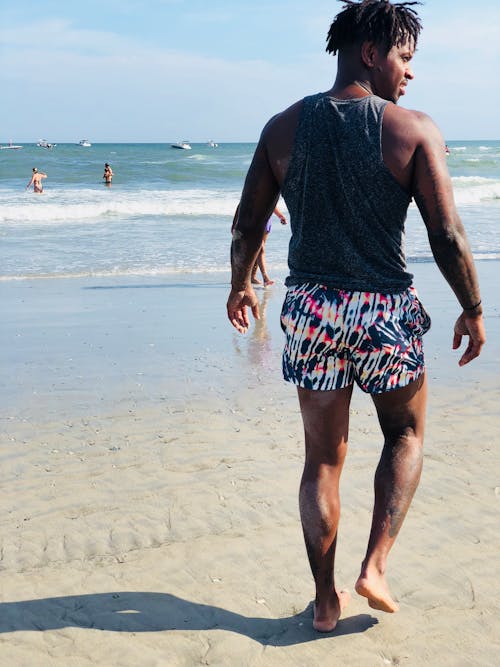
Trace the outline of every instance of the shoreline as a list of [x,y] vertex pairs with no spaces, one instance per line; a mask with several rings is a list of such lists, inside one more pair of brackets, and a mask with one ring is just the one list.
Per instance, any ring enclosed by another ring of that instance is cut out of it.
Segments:
[[[499,297],[496,293],[497,262],[478,262],[489,339],[484,355],[461,370],[451,349],[452,324],[459,310],[448,286],[433,265],[412,265],[416,287],[434,322],[425,338],[429,377],[429,410],[422,481],[389,563],[388,579],[402,611],[392,616],[372,610],[355,594],[334,634],[319,635],[312,630],[311,598],[313,587],[301,534],[296,495],[303,461],[303,433],[294,388],[282,381],[280,371],[282,335],[278,324],[284,285],[257,292],[265,316],[243,337],[232,330],[224,315],[228,286],[223,276],[179,279],[78,279],[0,284],[5,316],[0,338],[4,355],[1,422],[3,489],[1,500],[0,637],[4,662],[15,665],[44,663],[59,666],[166,664],[258,665],[327,664],[332,660],[344,665],[496,664],[500,643],[499,586],[495,568],[500,542],[498,537],[499,461],[498,447]],[[338,584],[352,589],[366,545],[372,501],[372,479],[382,441],[370,399],[355,390],[352,406],[350,446],[342,481],[343,512],[338,543]]]
[[[209,370],[218,384],[227,384],[231,390],[238,388],[239,380],[234,381],[235,371],[249,377],[258,372],[267,384],[284,384],[281,377],[281,355],[283,339],[279,321],[280,310],[286,289],[283,283],[286,274],[282,271],[275,274],[276,284],[271,288],[257,290],[262,316],[261,322],[253,323],[246,336],[238,335],[226,321],[225,306],[229,285],[229,273],[211,274],[176,274],[171,276],[70,278],[0,282],[4,315],[0,338],[4,354],[4,379],[0,383],[0,401],[9,415],[35,412],[41,407],[55,414],[65,402],[82,412],[124,400],[139,401],[169,400],[179,395],[187,397],[193,389],[200,395],[214,386]],[[419,296],[433,320],[431,328],[424,338],[424,347],[431,386],[460,391],[464,382],[495,387],[500,373],[500,354],[494,342],[500,338],[500,296],[495,292],[500,260],[476,261],[481,285],[488,341],[481,356],[462,369],[458,367],[459,353],[451,350],[453,323],[460,312],[455,297],[434,264],[414,263],[409,265]]]

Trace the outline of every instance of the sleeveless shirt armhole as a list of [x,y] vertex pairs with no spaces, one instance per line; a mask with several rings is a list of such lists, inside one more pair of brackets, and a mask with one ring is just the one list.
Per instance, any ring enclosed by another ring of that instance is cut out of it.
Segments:
[[380,126],[379,139],[379,152],[380,162],[384,169],[387,174],[403,194],[411,201],[412,198],[412,194],[404,189],[402,185],[398,182],[385,162],[383,154],[382,145],[383,121],[386,109],[389,103],[387,101],[381,110]]
[[288,185],[293,175],[296,161],[296,157],[299,152],[300,147],[304,140],[304,125],[305,127],[304,119],[307,113],[310,113],[310,107],[315,99],[320,97],[322,93],[304,97],[302,101],[302,105],[298,119],[292,148],[290,160],[283,182],[281,190],[283,196],[287,189]]

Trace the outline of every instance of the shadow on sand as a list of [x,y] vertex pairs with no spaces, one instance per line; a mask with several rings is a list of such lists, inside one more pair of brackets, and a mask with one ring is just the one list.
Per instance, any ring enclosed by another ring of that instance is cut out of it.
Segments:
[[70,596],[0,603],[0,632],[31,631],[42,631],[72,627],[119,632],[144,632],[186,630],[198,631],[220,629],[244,635],[266,646],[290,646],[327,637],[362,633],[379,622],[367,613],[341,619],[333,633],[319,634],[312,629],[312,603],[303,611],[293,616],[278,619],[249,617],[213,606],[188,601],[167,593],[137,592],[111,592],[106,593]]

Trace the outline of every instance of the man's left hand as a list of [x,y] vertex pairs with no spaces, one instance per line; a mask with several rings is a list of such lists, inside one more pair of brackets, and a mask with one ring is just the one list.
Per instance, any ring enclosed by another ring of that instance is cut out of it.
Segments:
[[479,356],[486,339],[484,323],[482,315],[470,317],[464,312],[460,316],[455,324],[454,328],[453,349],[458,349],[462,341],[462,337],[467,336],[469,337],[467,348],[463,354],[459,361],[459,366],[464,366],[475,358]]

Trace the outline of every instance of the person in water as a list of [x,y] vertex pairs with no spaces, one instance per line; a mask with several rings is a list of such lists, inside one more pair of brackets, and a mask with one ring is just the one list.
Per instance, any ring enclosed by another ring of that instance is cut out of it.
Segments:
[[[260,270],[264,286],[270,286],[274,284],[274,280],[270,278],[267,271],[267,267],[265,255],[265,245],[272,228],[272,215],[274,214],[279,218],[282,225],[286,225],[287,222],[285,217],[278,207],[275,207],[272,214],[269,218],[266,225],[260,251],[252,268],[251,281],[253,285],[261,285],[262,283],[257,277],[257,271]],[[239,209],[239,204],[233,217],[232,230],[233,231],[237,221]]]
[[103,177],[104,180],[106,185],[111,185],[113,176],[113,172],[112,169],[108,163],[105,163]]
[[38,170],[35,166],[32,171],[32,176],[30,181],[26,187],[28,190],[32,185],[34,193],[40,194],[43,193],[43,188],[42,179],[48,178],[46,174],[38,171]]
[[455,295],[461,310],[453,330],[453,349],[458,349],[464,336],[469,342],[458,363],[462,367],[480,355],[485,339],[481,295],[472,254],[454,202],[452,185],[446,164],[443,136],[429,116],[396,105],[414,76],[411,64],[422,25],[412,2],[393,3],[386,0],[346,1],[328,30],[327,51],[338,55],[337,77],[331,90],[306,97],[272,118],[264,127],[245,181],[231,247],[232,280],[227,305],[228,320],[242,334],[249,329],[249,307],[257,320],[260,307],[250,279],[269,217],[281,195],[290,214],[289,273],[280,322],[285,334],[283,378],[296,385],[305,434],[305,463],[299,491],[299,506],[304,538],[315,585],[313,628],[324,633],[334,629],[350,595],[336,587],[334,566],[340,511],[339,483],[348,445],[349,411],[354,382],[373,399],[384,444],[374,480],[375,490],[371,529],[355,590],[375,609],[391,613],[399,610],[386,579],[388,556],[396,540],[417,487],[422,467],[427,386],[422,339],[431,322],[414,289],[404,253],[404,224],[412,197],[420,210],[435,261]]
[[[267,222],[261,248],[256,261],[252,270],[251,280],[252,284],[260,285],[261,281],[257,277],[257,271],[259,268],[264,286],[270,286],[274,284],[274,280],[271,279],[268,274],[267,269],[265,253],[265,245],[272,228],[272,215]],[[273,213],[275,215],[279,218],[282,225],[286,225],[287,222],[285,217],[278,207],[275,207]]]

